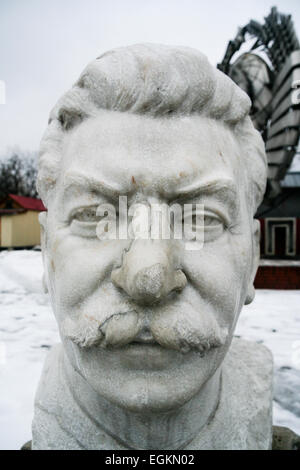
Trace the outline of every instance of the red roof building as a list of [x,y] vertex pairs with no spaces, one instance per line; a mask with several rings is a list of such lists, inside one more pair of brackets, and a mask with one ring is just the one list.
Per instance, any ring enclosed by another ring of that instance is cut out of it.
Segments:
[[12,194],[8,194],[8,198],[12,200],[20,206],[21,208],[29,210],[39,211],[45,211],[46,209],[43,204],[42,200],[37,198],[27,197]]
[[36,198],[27,197],[11,194],[10,194],[0,202],[0,248],[28,247],[38,245],[40,244],[40,227],[38,218],[39,212],[46,210],[41,200]]

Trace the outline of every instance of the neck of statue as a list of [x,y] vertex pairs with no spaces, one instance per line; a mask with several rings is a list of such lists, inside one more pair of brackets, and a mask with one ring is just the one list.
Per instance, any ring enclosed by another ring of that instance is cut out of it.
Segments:
[[157,449],[161,450],[174,449],[183,449],[196,438],[205,425],[209,423],[215,412],[219,402],[221,386],[221,369],[217,370],[213,376],[204,384],[197,395],[177,409],[165,412],[161,411],[148,411],[144,413],[137,413],[118,406],[110,402],[93,390],[82,376],[72,366],[64,353],[63,370],[67,385],[76,403],[89,419],[92,428],[101,429],[107,439],[111,444],[111,449]]

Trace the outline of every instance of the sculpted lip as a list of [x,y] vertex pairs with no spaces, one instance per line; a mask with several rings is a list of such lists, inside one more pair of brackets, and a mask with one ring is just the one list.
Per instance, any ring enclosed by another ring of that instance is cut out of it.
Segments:
[[120,349],[120,361],[122,365],[130,369],[139,370],[159,370],[169,368],[174,362],[174,356],[181,356],[181,354],[176,351],[162,347],[153,337],[149,330],[144,330],[136,336],[132,342]]
[[164,348],[156,342],[142,342],[134,341],[120,350],[120,363],[127,368],[137,370],[159,370],[169,368],[174,362],[174,355],[181,355],[176,351]]

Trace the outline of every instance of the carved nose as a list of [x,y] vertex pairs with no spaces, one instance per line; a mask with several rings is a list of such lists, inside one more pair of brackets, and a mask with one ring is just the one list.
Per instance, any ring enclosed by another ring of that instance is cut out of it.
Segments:
[[140,303],[145,303],[149,304],[161,301],[172,291],[179,291],[183,289],[187,282],[186,277],[180,269],[174,269],[174,260],[169,250],[162,246],[160,242],[156,243],[152,241],[139,240],[134,242],[130,250],[124,256],[121,268],[115,269],[112,273],[111,277],[114,284],[119,288],[123,289],[131,298]]

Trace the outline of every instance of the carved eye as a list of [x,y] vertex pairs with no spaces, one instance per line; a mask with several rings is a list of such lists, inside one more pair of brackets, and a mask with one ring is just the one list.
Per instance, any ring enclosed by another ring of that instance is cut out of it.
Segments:
[[223,234],[225,227],[224,221],[218,216],[214,214],[204,214],[204,243],[212,241],[216,239]]
[[225,227],[225,221],[216,213],[212,211],[201,209],[197,210],[193,208],[191,212],[187,211],[186,215],[184,218],[184,224],[187,224],[187,229],[191,231],[195,234],[195,240],[197,235],[198,240],[202,239],[204,242],[209,242],[214,240],[221,236],[224,231]]
[[97,207],[87,207],[89,208],[84,208],[77,210],[73,216],[73,220],[75,220],[79,222],[88,223],[98,223],[101,219],[101,217],[97,215]]
[[71,216],[71,221],[70,225],[71,231],[74,235],[80,236],[88,238],[96,238],[96,230],[98,222],[101,220],[101,216],[97,215],[97,206],[93,207],[88,207],[77,209]]
[[219,217],[205,214],[204,217],[204,225],[205,229],[210,229],[218,227],[223,224],[222,220]]
[[216,214],[210,211],[198,210],[193,209],[192,211],[187,210],[184,215],[184,219],[183,219],[185,223],[192,224],[193,228],[199,227],[199,226],[205,229],[207,228],[211,228],[215,226],[223,225],[223,220]]

